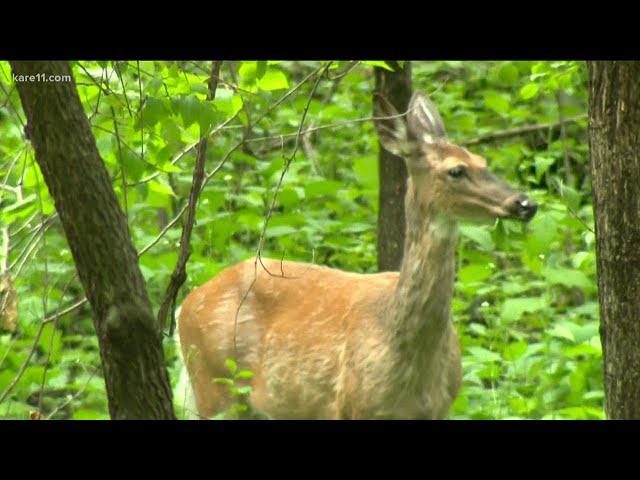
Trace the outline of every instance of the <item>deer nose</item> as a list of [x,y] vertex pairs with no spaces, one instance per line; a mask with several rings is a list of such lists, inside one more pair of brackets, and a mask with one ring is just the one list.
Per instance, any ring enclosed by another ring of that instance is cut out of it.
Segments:
[[523,219],[527,221],[531,220],[535,215],[538,208],[538,204],[534,201],[525,195],[522,195],[516,199],[514,206],[518,216]]

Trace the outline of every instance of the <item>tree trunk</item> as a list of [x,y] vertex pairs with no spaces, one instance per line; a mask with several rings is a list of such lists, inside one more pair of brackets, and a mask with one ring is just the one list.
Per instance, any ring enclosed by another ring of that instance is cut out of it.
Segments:
[[[405,234],[405,223],[404,200],[406,191],[407,175],[405,163],[402,158],[396,156],[386,150],[380,144],[379,163],[379,177],[380,181],[377,249],[378,253],[378,271],[398,271],[402,259]],[[394,68],[393,72],[375,66],[375,92],[383,96],[400,112],[405,113],[411,98],[411,69],[410,62],[404,62],[404,68],[400,68],[398,62],[389,60],[388,64]]]
[[[115,195],[109,175],[97,149],[90,125],[81,104],[68,62],[24,62],[12,61],[11,66],[28,124],[29,136],[35,151],[35,156],[54,201],[72,253],[80,279],[92,308],[95,328],[98,336],[111,419],[173,419],[172,394],[163,352],[161,333],[155,320],[126,220]],[[52,75],[67,76],[65,81],[53,81]]]
[[606,407],[607,416],[612,419],[640,419],[640,247],[640,106],[640,61],[588,62],[589,78],[589,117],[592,182],[593,186],[599,295],[601,316],[600,333],[603,347]]

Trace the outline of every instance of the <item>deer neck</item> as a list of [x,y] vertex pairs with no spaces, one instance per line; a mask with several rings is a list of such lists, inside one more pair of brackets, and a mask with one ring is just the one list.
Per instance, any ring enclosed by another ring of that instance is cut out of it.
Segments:
[[386,316],[388,321],[393,342],[400,351],[409,352],[414,355],[418,352],[433,352],[437,344],[448,334],[455,275],[455,253],[458,233],[457,222],[440,216],[429,207],[429,202],[413,203],[416,197],[410,185],[407,194],[406,212],[407,228],[403,260],[401,264],[398,284],[390,300]]

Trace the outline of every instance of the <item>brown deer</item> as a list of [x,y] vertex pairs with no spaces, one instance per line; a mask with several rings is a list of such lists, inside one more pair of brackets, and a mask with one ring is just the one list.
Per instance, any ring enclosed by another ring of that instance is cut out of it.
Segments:
[[401,115],[381,96],[373,103],[380,143],[391,152],[405,159],[409,174],[406,198],[406,239],[400,272],[369,274],[350,273],[321,266],[278,260],[263,260],[264,268],[252,258],[229,268],[193,292],[185,300],[178,320],[181,346],[199,415],[206,418],[229,407],[233,402],[226,385],[215,384],[212,379],[229,375],[224,360],[233,357],[240,368],[253,370],[254,376],[246,382],[253,390],[247,402],[253,412],[263,412],[277,419],[444,419],[459,390],[462,377],[459,341],[451,317],[458,221],[493,222],[502,216],[528,222],[536,213],[538,204],[490,174],[483,158],[447,141],[446,131],[436,107],[425,95],[414,94],[407,115]]

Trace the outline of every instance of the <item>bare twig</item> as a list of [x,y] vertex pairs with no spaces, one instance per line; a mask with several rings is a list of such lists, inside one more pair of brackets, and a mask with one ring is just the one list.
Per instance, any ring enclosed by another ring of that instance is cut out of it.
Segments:
[[[128,98],[126,94],[126,88],[124,83],[124,79],[118,61],[111,61],[113,69],[119,79],[122,90],[122,94],[124,98],[126,107],[130,118],[134,117],[133,116]],[[139,74],[140,72],[138,71],[138,82],[141,83],[141,77]],[[140,131],[143,131],[142,127]]]
[[[9,270],[13,270],[18,263],[21,262],[20,270],[24,261],[23,256],[29,256],[34,247],[32,245],[37,237],[41,234],[48,229],[53,220],[57,216],[53,215],[41,221],[32,231],[31,236],[28,241],[27,244],[8,267]],[[14,276],[18,276],[17,274]]]
[[12,193],[17,196],[19,195],[19,193],[20,187],[13,187],[9,185],[4,184],[0,184],[0,189],[11,192]]
[[94,371],[89,378],[85,383],[76,393],[71,396],[64,402],[53,410],[50,413],[45,419],[49,420],[59,411],[64,408],[81,395],[87,388],[97,373]]
[[[231,148],[230,148],[215,168],[211,172],[207,174],[201,188],[202,192],[210,180],[214,176],[222,169],[233,152],[234,152],[250,139],[244,137]],[[139,256],[145,253],[151,248],[159,242],[169,229],[175,226],[181,217],[187,209],[186,204],[178,213],[161,231],[158,236],[140,251]],[[280,104],[294,92],[298,90],[306,81],[321,70],[321,68],[315,70],[273,104],[258,118],[257,123],[264,118]],[[197,144],[192,144],[181,151],[171,162],[173,164],[193,149],[197,147]],[[237,117],[237,113],[218,127],[211,133],[216,133],[223,127]],[[154,179],[157,174],[155,174],[142,180],[138,183],[148,181],[153,177]]]
[[[289,97],[295,92],[301,88],[308,80],[319,73],[325,67],[320,67],[306,76],[294,87],[285,94],[267,109],[254,123],[257,124],[266,117],[276,108]],[[250,139],[246,141],[251,141]]]
[[36,349],[43,330],[46,322],[41,322],[35,334],[33,344],[31,348],[16,375],[9,383],[5,390],[0,395],[0,403],[2,403],[7,396],[8,396],[20,379],[24,373],[29,364],[31,359],[34,354]]
[[[36,211],[19,227],[8,235],[12,238],[16,236],[29,227],[31,222],[42,212]],[[40,222],[36,227],[31,227],[31,231],[28,233],[31,233],[40,226]],[[57,212],[53,212],[52,216],[57,216]],[[21,239],[17,243],[21,243]]]
[[106,88],[104,83],[102,80],[102,73],[100,81],[96,80],[89,72],[83,64],[79,62],[78,65],[79,67],[87,76],[90,79],[94,86],[98,87],[100,91],[104,93],[105,95],[109,95],[111,93],[109,89],[108,88],[108,84],[106,84]]
[[[99,108],[102,94],[109,95],[108,84],[106,89],[104,86],[102,81],[98,81],[90,74],[86,68],[82,63],[78,63],[79,68],[84,71],[85,75],[87,75],[93,84],[93,85],[98,87],[98,93],[96,97],[96,102],[95,107],[89,118],[90,122],[93,117],[97,115]],[[80,85],[84,83],[77,82],[77,85]]]
[[562,121],[522,126],[495,132],[488,134],[460,141],[458,144],[463,145],[471,145],[480,143],[484,143],[495,140],[516,136],[534,131],[557,128],[566,123],[572,123],[589,118],[587,114],[582,114],[565,119]]
[[[46,360],[44,364],[44,369],[42,377],[38,401],[38,411],[42,411],[42,402],[46,380],[51,358],[55,333],[58,327],[59,312],[62,302],[62,300],[65,296],[70,286],[76,278],[78,274],[74,274],[64,287],[58,303],[56,309],[55,319],[52,326],[52,333],[50,337],[49,347]],[[46,304],[45,306],[45,312],[46,310]]]
[[4,273],[7,269],[7,263],[10,250],[10,239],[8,231],[8,227],[4,226],[2,229],[2,250],[0,260],[0,274]]
[[[318,166],[310,137],[309,130],[305,130],[305,131],[302,135],[302,139],[303,147],[305,155],[309,160],[311,164],[311,168],[313,173],[317,175],[319,170]],[[313,119],[310,123],[309,127],[313,129],[314,123]]]
[[[171,159],[170,164],[174,165],[187,154],[194,150],[196,150],[199,143],[199,141],[191,144],[182,149],[182,150]],[[236,113],[221,124],[212,130],[209,134],[209,138],[211,138],[217,134],[223,129],[231,122],[236,119],[238,114]],[[135,186],[146,183],[158,177],[162,173],[167,173],[161,171],[160,172],[156,172],[134,183],[128,184],[131,186]]]
[[559,88],[556,92],[556,97],[558,105],[559,120],[560,126],[560,132],[563,148],[563,154],[565,174],[565,182],[567,185],[571,185],[571,168],[569,154],[567,135],[566,128],[566,122],[564,116],[564,110],[563,93]]
[[[255,124],[259,122],[265,118],[278,106],[295,92],[301,88],[308,80],[320,71],[321,67],[308,75],[300,82],[286,93],[267,109],[263,113],[254,123]],[[228,124],[237,118],[238,112],[210,132],[209,136],[210,138],[217,134],[221,129],[226,129],[245,128],[241,125],[237,126],[228,126]],[[199,141],[185,147],[182,151],[175,155],[169,163],[174,166],[179,160],[189,153],[197,148]],[[272,137],[264,137],[256,139],[247,138],[246,134],[237,145],[233,146],[230,152],[234,151],[245,143],[267,139],[280,139],[280,135]],[[128,184],[131,186],[136,186],[140,184],[145,183],[157,177],[160,173],[157,172],[134,183]],[[217,172],[225,163],[221,162],[215,171]],[[205,185],[211,177],[213,175],[208,175],[205,181]],[[123,143],[123,145],[133,151],[131,147]],[[290,135],[293,138],[296,134],[294,133]]]
[[144,112],[142,106],[143,97],[142,84],[142,77],[140,74],[140,62],[136,61],[138,73],[139,102],[140,123],[141,147],[141,157],[144,161],[144,148],[145,144],[144,137],[145,130],[144,125],[144,118],[143,114]]
[[361,65],[361,61],[354,61],[349,64],[346,68],[344,68],[342,72],[337,73],[335,76],[326,78],[330,81],[335,82],[340,80],[350,73],[356,68]]
[[[61,317],[76,310],[82,306],[89,300],[86,297],[69,306],[64,309],[57,312],[49,316],[42,320],[43,324],[49,323],[55,321],[59,317]],[[75,275],[72,280],[76,278]]]
[[[175,267],[158,313],[158,320],[161,331],[165,330],[167,314],[171,311],[171,321],[169,335],[173,336],[175,328],[175,304],[178,291],[186,279],[186,263],[190,254],[190,240],[193,227],[195,221],[196,209],[205,173],[205,164],[208,141],[207,132],[202,132],[197,151],[196,163],[194,168],[192,184],[187,207],[187,212],[181,237],[177,263]],[[209,83],[208,100],[214,100],[218,83],[218,78],[222,61],[214,61],[212,67]]]
[[[398,118],[406,116],[406,112],[399,114],[390,116],[380,117],[372,116],[338,122],[330,124],[304,128],[304,133],[307,134],[322,130],[336,128],[361,123],[384,119]],[[282,149],[288,144],[295,141],[296,137],[298,137],[298,131],[290,133],[268,136],[258,137],[247,139],[247,142],[259,142],[269,140],[274,140],[274,142],[269,145],[266,150],[275,149],[275,148]]]
[[[14,232],[12,232],[8,235],[13,239],[12,244],[14,251],[26,241],[27,243],[31,242],[33,237],[30,238],[35,232],[41,229],[43,223],[49,223],[53,224],[54,220],[57,219],[57,212],[54,212],[50,215],[39,220],[35,226],[28,225],[39,216],[41,216],[41,211],[36,211],[23,225]],[[26,229],[28,228],[24,235],[16,239],[13,238]],[[18,262],[14,262],[13,266]]]
[[[12,160],[10,165],[7,171],[7,173],[3,182],[3,185],[6,186],[12,171],[15,165],[25,151],[27,149],[23,148],[18,151],[18,152]],[[12,192],[16,194],[18,201],[22,200],[21,184],[16,187],[10,187]],[[3,195],[0,193],[0,200],[2,199]]]
[[0,360],[0,367],[1,369],[14,344],[18,339],[18,336],[13,336],[8,347],[5,352],[3,356]]
[[20,263],[14,275],[16,277],[18,277],[26,261],[31,255],[33,251],[37,246],[39,241],[39,237],[44,234],[51,224],[51,222],[46,219],[41,222],[41,223],[36,231],[29,240],[27,244],[14,260],[9,266],[9,270],[13,270],[17,263]]
[[127,192],[128,188],[126,174],[124,166],[124,159],[122,154],[121,141],[117,122],[115,113],[115,109],[111,107],[112,118],[114,126],[116,142],[118,153],[119,163],[121,172],[121,176],[123,195],[124,211],[125,217],[128,223],[129,218],[128,213],[128,197]]
[[[296,138],[295,139],[294,148],[290,156],[285,159],[285,164],[275,190],[271,204],[266,216],[258,244],[254,266],[254,277],[238,306],[234,319],[234,334],[233,339],[235,355],[237,356],[237,324],[240,310],[244,302],[251,291],[257,280],[257,266],[259,261],[264,270],[270,275],[277,276],[272,274],[266,267],[262,261],[261,255],[267,228],[270,219],[273,214],[278,195],[283,183],[284,178],[297,153],[300,137],[304,129],[304,125],[310,104],[321,80],[333,62],[329,62],[321,69],[316,70],[317,77],[311,91],[300,121]],[[289,278],[284,276],[280,278]]]
[[[286,174],[297,153],[301,136],[304,129],[304,125],[310,104],[321,80],[323,76],[328,70],[332,63],[333,62],[328,62],[321,73],[319,73],[310,93],[301,118],[295,141],[293,150],[289,157],[285,159],[285,165],[283,169],[279,180],[276,186],[271,204],[266,216],[261,234],[258,244],[256,255],[256,267],[259,260],[262,265],[261,255],[268,224],[273,214],[278,195],[283,183]],[[268,271],[264,265],[261,266]]]
[[[42,320],[36,333],[32,348],[16,376],[0,396],[0,403],[7,397],[23,375],[34,353],[45,325],[51,322],[55,322],[60,317],[76,310],[86,303],[88,299],[84,298],[73,304]],[[192,190],[197,192],[196,197],[201,193],[208,182],[224,165],[232,153],[248,140],[244,138],[228,151],[224,157],[211,173],[207,174],[201,184],[200,188]],[[25,258],[30,256],[32,250],[37,244],[34,240],[47,229],[55,215],[43,220],[38,227],[19,258],[27,251]],[[169,229],[175,226],[189,205],[186,205],[152,242],[140,251],[139,256],[145,253],[159,241]],[[267,109],[258,120],[259,122],[287,98],[296,91],[312,76],[322,69],[317,69]],[[309,104],[307,104],[297,136],[301,135]],[[296,141],[295,149],[289,160],[289,165],[294,158],[299,144]],[[236,114],[219,127],[215,129],[213,133],[217,131],[235,118]],[[191,146],[186,148],[181,155],[191,150],[195,146]],[[319,79],[314,88],[315,93]],[[123,143],[127,148],[131,148]]]
[[22,134],[24,138],[24,130],[25,124],[20,115],[17,108],[12,104],[14,103],[10,101],[10,96],[11,92],[6,89],[5,85],[1,82],[0,83],[0,87],[8,100],[7,104],[13,112],[20,123],[20,124],[22,128]]
[[[44,270],[43,274],[44,280],[43,284],[42,311],[46,312],[48,308],[48,303],[49,299],[48,292],[52,288],[49,284],[48,256],[46,254],[43,258]],[[41,381],[41,385],[38,403],[38,411],[41,411],[42,394],[46,380],[46,377],[49,365],[55,332],[57,325],[56,321],[52,326],[52,331],[49,344],[49,349]],[[35,176],[36,186],[38,194],[37,197],[39,205],[39,209],[42,213],[44,209],[41,193],[42,189],[38,175]],[[44,233],[44,229],[43,228],[42,243],[43,252],[47,250],[47,237]],[[59,307],[66,292],[68,284],[63,291],[58,306]],[[31,349],[36,349],[38,342],[35,339]],[[41,225],[44,225],[47,220],[41,216]]]
[[564,202],[568,210],[585,228],[588,232],[595,234],[594,230],[581,218],[579,216],[566,200],[564,194],[564,193],[561,181],[558,187],[558,192],[560,196]]

